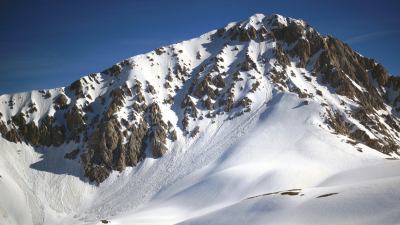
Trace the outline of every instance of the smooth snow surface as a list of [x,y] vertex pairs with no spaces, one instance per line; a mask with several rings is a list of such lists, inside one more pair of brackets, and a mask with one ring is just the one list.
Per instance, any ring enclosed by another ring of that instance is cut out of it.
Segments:
[[[186,225],[190,225],[213,224],[217,225],[240,224],[278,224],[282,225],[291,224],[316,224],[333,225],[338,224],[367,225],[390,224],[399,224],[400,218],[399,203],[400,197],[400,193],[398,189],[400,185],[399,173],[395,174],[392,171],[399,171],[400,167],[398,162],[390,162],[355,169],[356,173],[352,170],[346,171],[338,175],[339,180],[331,182],[327,186],[323,185],[294,191],[290,191],[294,195],[289,195],[285,191],[243,200],[232,205],[208,214],[192,219],[187,220],[179,224]],[[356,182],[341,182],[341,179],[348,180],[358,179],[353,175],[361,175],[365,180],[359,180]],[[385,178],[369,177],[370,174],[374,174],[378,171]]]

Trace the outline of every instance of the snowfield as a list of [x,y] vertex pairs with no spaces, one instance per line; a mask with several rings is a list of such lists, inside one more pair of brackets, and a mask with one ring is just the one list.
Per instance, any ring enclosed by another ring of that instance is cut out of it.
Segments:
[[[115,172],[108,180],[97,187],[68,174],[56,174],[33,169],[31,165],[41,161],[42,154],[51,154],[47,167],[55,167],[61,171],[79,171],[79,164],[52,163],[63,159],[63,149],[52,149],[45,153],[37,153],[28,145],[11,143],[1,139],[2,156],[0,161],[1,215],[3,224],[102,224],[100,220],[108,220],[112,224],[292,224],[296,222],[302,224],[395,224],[399,221],[400,183],[400,162],[396,160],[387,160],[385,155],[361,145],[362,152],[358,151],[343,138],[321,128],[320,105],[315,103],[305,105],[293,94],[276,93],[245,122],[239,117],[224,124],[215,131],[203,132],[200,140],[189,149],[176,149],[160,159],[147,159],[137,167],[121,173]],[[281,193],[294,188],[297,195],[286,195]],[[337,194],[320,198],[316,197],[331,193]]]

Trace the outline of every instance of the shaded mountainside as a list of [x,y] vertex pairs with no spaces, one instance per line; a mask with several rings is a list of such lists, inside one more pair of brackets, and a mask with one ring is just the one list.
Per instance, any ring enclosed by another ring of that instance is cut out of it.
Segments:
[[159,158],[175,146],[184,144],[189,140],[198,138],[200,133],[207,132],[208,126],[217,126],[216,119],[233,120],[237,117],[245,117],[260,104],[265,104],[265,88],[271,86],[274,92],[292,92],[304,100],[304,107],[312,101],[322,105],[324,110],[319,113],[325,122],[320,128],[348,137],[348,141],[355,145],[363,144],[392,157],[399,157],[400,131],[398,113],[400,109],[400,78],[389,75],[382,65],[353,51],[348,45],[330,36],[323,36],[305,22],[277,15],[266,16],[258,14],[241,23],[231,23],[222,28],[184,42],[160,48],[146,54],[136,56],[123,61],[100,73],[91,74],[73,82],[69,87],[0,96],[0,134],[7,140],[13,142],[23,142],[36,147],[57,146],[73,142],[78,146],[65,155],[65,160],[78,160],[90,181],[103,182],[113,170],[123,171],[127,167],[134,166],[146,158]]

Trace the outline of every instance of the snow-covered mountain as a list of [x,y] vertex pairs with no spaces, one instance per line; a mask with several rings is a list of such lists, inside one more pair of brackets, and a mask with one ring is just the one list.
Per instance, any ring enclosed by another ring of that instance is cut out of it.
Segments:
[[157,49],[151,52],[124,60],[101,72],[82,77],[67,87],[6,95],[0,96],[0,149],[0,224],[227,224],[396,224],[400,219],[400,164],[396,159],[400,158],[400,119],[400,78],[389,75],[382,65],[353,51],[348,45],[330,36],[323,36],[304,21],[277,15],[268,16],[257,14],[244,21],[232,24],[190,40]]

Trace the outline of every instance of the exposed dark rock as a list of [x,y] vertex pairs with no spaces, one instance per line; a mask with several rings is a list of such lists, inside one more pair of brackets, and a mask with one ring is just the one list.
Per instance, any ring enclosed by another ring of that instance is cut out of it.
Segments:
[[158,158],[164,155],[167,150],[166,146],[165,145],[167,135],[164,129],[160,128],[161,127],[156,127],[152,134],[153,134],[151,139],[150,144],[152,152],[154,158]]
[[328,117],[329,115],[328,123],[338,134],[347,135],[348,135],[350,131],[350,124],[348,123],[346,123],[345,119],[337,112],[331,113],[333,112],[328,111]]
[[65,142],[65,131],[64,127],[55,125],[53,117],[46,117],[39,122],[40,125],[38,126],[33,122],[26,123],[23,112],[12,117],[12,123],[13,125],[9,130],[2,121],[0,124],[0,132],[4,138],[5,138],[9,141],[17,143],[23,141],[27,143],[35,146],[42,145],[47,146],[54,145],[58,146]]
[[249,71],[253,69],[256,69],[254,70],[258,71],[257,67],[255,63],[248,54],[246,54],[246,58],[244,62],[242,63],[241,68],[242,71]]
[[8,130],[6,126],[3,121],[0,120],[0,134],[4,137],[5,137],[5,133],[6,134]]
[[155,88],[149,83],[147,81],[146,85],[147,85],[146,91],[147,93],[156,94]]
[[233,73],[232,79],[235,81],[241,81],[244,79],[240,77],[240,72],[239,71],[235,71],[237,72]]
[[10,99],[8,102],[8,107],[9,105],[10,109],[14,109],[13,108],[15,104],[16,103],[12,100],[14,99]]
[[149,140],[150,144],[150,148],[152,151],[153,157],[158,158],[162,156],[167,150],[166,145],[167,132],[166,131],[167,126],[163,120],[162,119],[162,115],[159,107],[157,103],[153,103],[149,106],[150,122],[150,127],[151,125]]
[[12,142],[17,143],[22,141],[19,135],[15,129],[10,129],[12,130],[7,131],[4,136],[7,140]]
[[291,22],[287,25],[289,26],[281,27],[277,28],[279,29],[273,29],[272,31],[276,39],[283,41],[287,43],[291,43],[296,41],[300,39],[302,37],[304,28],[299,24],[295,22]]
[[134,166],[141,160],[145,157],[144,148],[145,150],[145,138],[148,130],[147,123],[146,124],[143,120],[138,124],[136,125],[131,128],[131,135],[128,142],[125,147],[120,157],[119,163],[117,165],[118,170],[122,170],[127,166]]
[[[356,53],[347,45],[332,37],[327,37],[325,43],[325,50],[320,55],[314,67],[314,72],[324,74],[323,81],[335,88],[337,93],[345,96],[360,102],[369,108],[373,108],[380,109],[384,108],[384,102],[377,90],[372,79],[376,79],[379,84],[385,84],[389,80],[385,71],[381,68],[379,66],[374,69],[374,64],[371,60],[362,57]],[[364,87],[367,92],[360,91],[353,86],[351,79],[362,87]],[[371,71],[371,78],[368,74],[367,71]]]
[[46,99],[47,99],[51,97],[51,95],[50,91],[46,91],[46,93],[42,96]]
[[215,94],[213,89],[210,86],[211,82],[211,78],[208,76],[206,76],[197,86],[195,90],[194,95],[199,98],[201,98],[206,95],[207,95],[212,98],[215,98]]
[[299,39],[298,41],[297,39],[297,43],[289,52],[289,54],[293,57],[298,56],[300,60],[299,64],[296,66],[304,68],[307,64],[309,58],[311,54],[311,52],[310,45],[308,41],[303,39]]
[[240,42],[246,42],[252,40],[256,40],[259,36],[260,33],[252,26],[251,26],[247,28],[243,28],[238,24],[229,29],[228,31],[232,41],[233,40],[237,39],[238,37]]
[[173,78],[170,73],[166,76],[166,80],[170,81],[171,83],[173,80]]
[[[87,176],[91,182],[95,182],[98,184],[99,184],[105,180],[106,179],[107,179],[111,172],[111,170],[103,165],[95,165],[92,167],[85,167],[85,176]],[[84,162],[85,158],[86,155],[81,155],[82,157],[82,162]]]
[[77,157],[79,153],[79,149],[76,149],[72,151],[65,154],[64,158],[66,159],[73,160],[77,158],[75,157]]
[[204,101],[204,105],[208,110],[212,110],[213,109],[213,105],[212,101],[210,97],[209,97]]
[[[39,144],[48,146],[53,145],[58,146],[64,143],[65,141],[65,128],[61,126],[55,125],[55,121],[54,117],[45,117],[41,122],[39,130]],[[30,133],[29,130],[25,133]]]
[[197,51],[196,55],[196,59],[200,60],[201,59],[201,55],[199,51]]
[[251,106],[252,100],[247,97],[244,97],[240,102],[241,106],[245,108],[249,108]]
[[275,49],[273,49],[275,57],[278,63],[285,68],[286,68],[286,66],[290,65],[290,61],[288,57],[284,52],[281,46],[280,47],[279,43]]
[[121,128],[119,122],[115,118],[111,118],[110,120],[102,122],[96,130],[89,140],[87,152],[82,155],[82,161],[84,168],[86,177],[87,175],[91,181],[95,181],[99,183],[106,179],[114,166],[115,166],[118,159],[117,153],[121,151],[122,135],[120,132]]
[[120,65],[116,64],[117,65],[114,65],[111,67],[101,72],[104,74],[106,74],[110,76],[114,76],[114,77],[119,75],[122,71],[122,67]]
[[53,102],[54,104],[54,109],[59,110],[63,110],[67,108],[68,106],[68,99],[65,95],[61,93],[60,95],[55,98]]
[[166,52],[164,48],[157,48],[156,50],[155,48],[155,52],[157,55],[161,55]]
[[195,106],[193,102],[189,96],[186,96],[182,102],[181,104],[181,108],[193,107]]
[[163,103],[166,104],[172,104],[174,100],[174,99],[169,93],[166,98],[167,99],[164,99]]
[[201,127],[197,126],[190,132],[190,137],[192,137],[192,138],[196,136],[199,132],[200,128]]
[[15,125],[19,127],[25,125],[26,121],[25,118],[25,114],[21,112],[19,113],[14,116],[12,116],[12,121]]
[[252,84],[252,88],[251,88],[250,92],[254,93],[260,85],[260,83],[261,82],[257,81],[256,82]]
[[170,131],[170,138],[172,141],[176,141],[177,139],[177,135],[175,130],[171,130],[173,131]]
[[298,94],[299,98],[304,98],[311,97],[311,95],[303,92],[299,89],[300,88],[295,87],[291,89],[290,90],[290,91]]
[[183,130],[184,129],[186,129],[189,123],[189,119],[187,115],[185,115],[182,121]]
[[171,88],[171,86],[169,82],[165,82],[164,84],[164,88],[169,89],[167,88]]
[[225,28],[221,28],[219,29],[218,29],[216,33],[218,37],[222,37],[226,31]]
[[73,108],[66,113],[65,114],[66,125],[70,133],[70,139],[76,139],[85,128],[85,123],[84,118],[82,115],[82,111],[76,106],[74,106]]
[[119,110],[119,108],[123,106],[125,100],[125,96],[124,91],[120,88],[115,88],[110,94],[110,95],[112,99],[107,111],[105,112],[106,119],[112,118],[115,113]]
[[371,72],[374,76],[374,77],[377,81],[380,86],[385,86],[389,79],[389,76],[386,70],[381,64],[378,64],[373,67]]
[[84,96],[83,91],[83,87],[81,81],[82,80],[77,80],[71,84],[69,88],[72,92],[74,92],[78,99],[79,98],[83,98]]
[[216,75],[213,79],[213,84],[214,84],[219,88],[224,88],[225,86],[225,82],[222,76],[222,74],[220,74]]
[[229,112],[232,108],[234,103],[234,94],[233,92],[229,92],[229,93],[224,103],[224,110],[225,112]]

